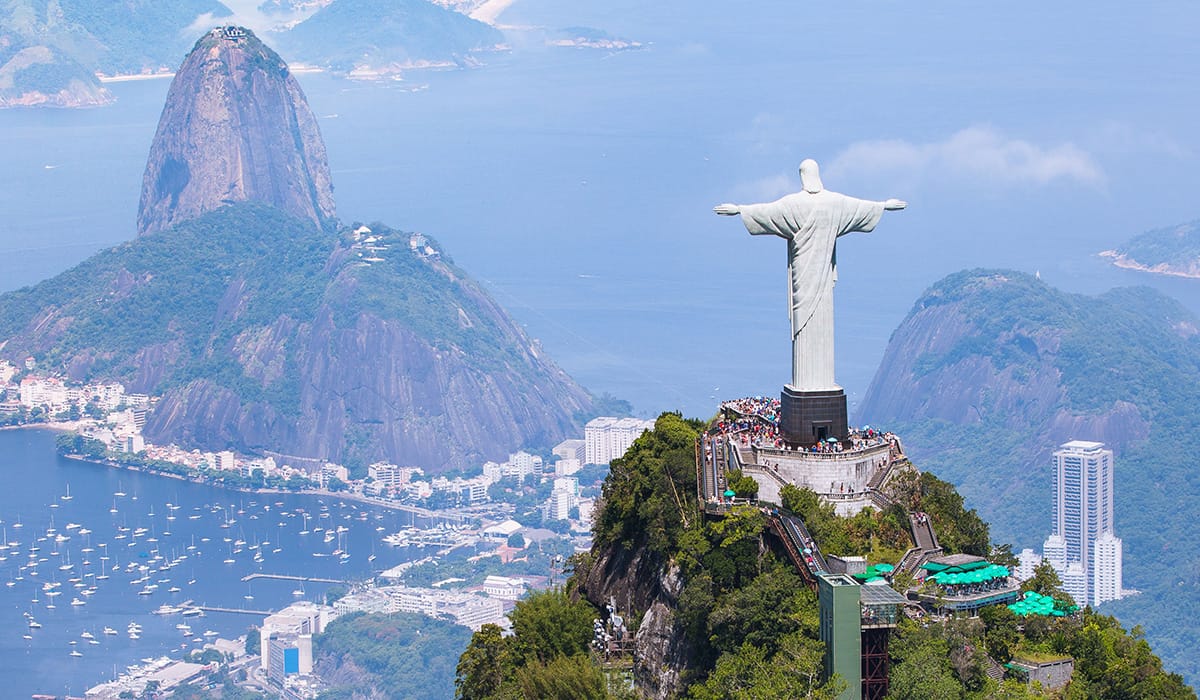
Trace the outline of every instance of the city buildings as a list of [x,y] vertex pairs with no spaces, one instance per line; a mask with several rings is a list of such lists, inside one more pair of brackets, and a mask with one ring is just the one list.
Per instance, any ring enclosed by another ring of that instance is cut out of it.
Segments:
[[260,637],[261,668],[273,679],[281,680],[284,675],[297,674],[306,675],[312,673],[312,636],[321,633],[325,627],[336,615],[334,608],[319,605],[309,602],[298,602],[266,618],[259,631]]
[[1043,546],[1043,556],[1055,569],[1063,583],[1063,588],[1080,604],[1098,605],[1121,597],[1122,543],[1114,534],[1113,505],[1113,451],[1105,448],[1103,443],[1075,440],[1064,444],[1053,453],[1055,472],[1053,495],[1053,532]]
[[571,510],[579,505],[579,490],[578,479],[571,477],[561,477],[554,480],[554,487],[546,504],[544,517],[548,519],[565,520],[569,518]]
[[654,428],[654,421],[631,418],[600,417],[588,422],[585,426],[585,463],[590,464],[609,464],[612,460],[622,456],[633,442],[645,432]]

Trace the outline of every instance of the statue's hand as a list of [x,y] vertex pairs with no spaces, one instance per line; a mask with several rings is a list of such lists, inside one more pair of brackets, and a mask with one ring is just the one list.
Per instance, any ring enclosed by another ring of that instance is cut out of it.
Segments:
[[907,202],[893,198],[885,201],[883,207],[886,210],[904,210],[907,206]]
[[727,203],[716,206],[713,210],[716,214],[728,216],[738,215],[740,212],[737,205]]

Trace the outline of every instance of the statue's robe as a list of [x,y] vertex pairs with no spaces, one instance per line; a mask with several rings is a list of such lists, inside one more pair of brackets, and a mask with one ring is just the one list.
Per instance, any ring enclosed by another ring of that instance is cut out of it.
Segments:
[[836,238],[847,233],[872,231],[884,213],[883,203],[857,199],[825,190],[813,193],[805,191],[789,195],[771,203],[739,205],[742,221],[751,235],[776,235],[788,240],[789,274],[789,300],[793,347],[793,387],[803,391],[839,389],[834,379],[832,291],[836,278]]

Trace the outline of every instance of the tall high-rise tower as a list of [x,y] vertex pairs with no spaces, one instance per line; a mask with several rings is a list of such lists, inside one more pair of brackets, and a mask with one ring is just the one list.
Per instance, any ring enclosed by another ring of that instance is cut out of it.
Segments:
[[[1080,604],[1097,604],[1120,597],[1121,543],[1113,534],[1113,453],[1098,442],[1072,441],[1064,444],[1053,455],[1055,470],[1053,511],[1053,533],[1045,548],[1045,554],[1062,576],[1070,570],[1073,579],[1078,581],[1072,593]],[[1098,553],[1102,572],[1097,576]],[[1103,542],[1097,551],[1097,541]]]

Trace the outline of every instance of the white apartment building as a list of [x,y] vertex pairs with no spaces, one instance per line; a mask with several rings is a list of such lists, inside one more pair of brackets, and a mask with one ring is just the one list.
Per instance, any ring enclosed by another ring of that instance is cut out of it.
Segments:
[[588,422],[585,427],[585,464],[609,464],[612,460],[622,456],[633,442],[645,432],[654,428],[654,421],[631,418],[600,417]]
[[[293,638],[303,635],[319,634],[336,615],[334,608],[305,601],[292,604],[286,608],[265,618],[259,631],[260,637],[261,668],[269,673],[271,666],[272,637]],[[311,668],[311,651],[310,653],[309,667]]]
[[488,461],[483,464],[482,471],[483,478],[492,484],[499,482],[503,476],[503,468],[498,462]]
[[1042,563],[1043,557],[1030,548],[1024,548],[1018,556],[1018,565],[1015,569],[1014,574],[1019,581],[1025,581],[1033,577],[1036,567]]
[[402,467],[394,464],[383,462],[377,462],[368,466],[368,477],[381,487],[392,488],[398,488],[410,482],[414,475],[423,475],[423,471],[418,467]]
[[1098,605],[1110,600],[1118,600],[1123,596],[1122,577],[1123,544],[1121,539],[1116,537],[1112,532],[1105,532],[1094,542],[1092,561],[1093,569],[1091,585],[1092,605]]
[[555,456],[562,460],[577,460],[582,463],[586,458],[586,440],[578,439],[567,439],[555,446],[552,451]]
[[320,473],[320,482],[322,486],[327,485],[331,479],[337,479],[345,482],[349,480],[349,475],[348,468],[342,465],[330,462],[326,462],[321,468]]
[[[1055,472],[1053,507],[1053,533],[1046,542],[1042,552],[1055,568],[1068,591],[1080,605],[1094,605],[1121,597],[1121,544],[1114,534],[1113,505],[1113,451],[1104,448],[1103,443],[1077,440],[1065,443],[1053,453]],[[1103,572],[1097,573],[1096,551],[1105,557]],[[1101,580],[1105,588],[1102,593],[1094,586]],[[1104,544],[1097,550],[1097,544],[1105,535]]]
[[501,465],[503,476],[512,476],[520,480],[532,475],[540,475],[543,467],[543,461],[541,457],[523,451],[510,454],[508,461]]
[[579,493],[578,480],[573,477],[561,477],[554,480],[554,488],[545,506],[545,517],[549,519],[564,520],[569,519],[571,510],[578,505]]

